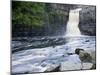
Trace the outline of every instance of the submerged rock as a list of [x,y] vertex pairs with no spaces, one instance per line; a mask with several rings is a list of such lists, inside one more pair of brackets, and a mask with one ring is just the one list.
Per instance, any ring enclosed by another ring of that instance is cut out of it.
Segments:
[[89,42],[91,40],[87,40],[84,42]]

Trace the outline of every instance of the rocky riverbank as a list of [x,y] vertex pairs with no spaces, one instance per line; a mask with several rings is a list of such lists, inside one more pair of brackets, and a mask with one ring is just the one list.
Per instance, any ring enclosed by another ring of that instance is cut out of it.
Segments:
[[[42,65],[38,67],[35,65],[29,65],[33,67],[31,69],[27,64],[27,67],[23,66],[22,67],[20,66],[21,67],[17,69],[17,67],[15,72],[13,69],[13,73],[14,75],[19,73],[22,74],[26,74],[37,73],[41,72],[39,73],[44,72],[61,72],[59,71],[63,72],[61,71],[67,71],[80,70],[90,70],[91,68],[94,69],[96,69],[91,67],[93,67],[93,63],[83,63],[83,67],[81,64],[81,61],[80,61],[77,55],[72,55],[68,57],[77,57],[77,60],[78,58],[79,62],[73,61],[73,59],[69,59],[66,61],[62,62],[58,64],[51,64],[45,63],[45,62],[41,64]],[[40,71],[37,71],[36,68],[39,70],[40,68]]]
[[[86,37],[66,37],[66,39],[61,39],[61,37],[57,38],[53,37],[50,38],[49,36],[48,40],[49,40],[53,40],[51,42],[56,42],[55,43],[55,46],[54,44],[50,46],[45,46],[42,48],[32,48],[28,47],[28,48],[24,50],[25,49],[21,49],[17,51],[17,50],[13,53],[12,54],[12,73],[31,73],[48,72],[64,71],[81,70],[90,70],[92,68],[93,64],[89,62],[83,62],[83,68],[81,62],[81,61],[79,57],[79,55],[75,54],[75,49],[80,48],[81,48],[85,50],[93,50],[94,52],[95,48],[95,37],[88,37],[84,36]],[[31,39],[32,42],[30,43],[28,42],[27,41],[25,47],[29,46],[27,44],[27,43],[30,44],[34,43],[35,44],[35,42],[33,42],[34,41],[38,40],[39,41],[43,41],[43,40],[45,41],[41,43],[49,44],[50,42],[44,43],[47,41],[47,39],[35,38],[31,38],[33,39],[29,38]],[[18,37],[16,40],[18,42],[12,42],[15,44],[11,47],[17,47],[15,48],[19,47],[18,48],[22,45],[24,45],[26,43],[22,43],[20,39]],[[62,42],[58,45],[57,43],[59,43],[59,41]],[[66,42],[64,45],[63,41],[67,41]],[[22,41],[26,42],[25,41],[25,39],[23,40]],[[15,40],[14,38],[13,41],[15,41]],[[26,39],[27,40],[28,40],[30,39]],[[20,41],[18,41],[19,39]],[[94,67],[95,69],[95,66]]]

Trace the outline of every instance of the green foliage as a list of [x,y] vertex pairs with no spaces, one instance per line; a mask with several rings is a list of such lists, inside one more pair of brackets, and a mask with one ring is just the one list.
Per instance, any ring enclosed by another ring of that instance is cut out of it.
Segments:
[[35,27],[40,27],[44,25],[44,24],[48,25],[49,23],[49,21],[53,20],[53,21],[60,16],[61,17],[65,16],[64,13],[61,12],[61,10],[54,10],[54,8],[52,7],[53,6],[47,3],[43,3],[33,2],[29,2],[17,1],[13,1],[12,4],[12,21],[13,25],[19,25],[17,24],[22,25],[23,25]]
[[31,2],[27,2],[15,1],[17,2],[13,1],[12,4],[12,21],[13,25],[16,24],[29,25],[34,27],[35,26],[42,26],[44,22],[43,19],[45,11],[44,9],[45,7],[44,3],[37,3]]

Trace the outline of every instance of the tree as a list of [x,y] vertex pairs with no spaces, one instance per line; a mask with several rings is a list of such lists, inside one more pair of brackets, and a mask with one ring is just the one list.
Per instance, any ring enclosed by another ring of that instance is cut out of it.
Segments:
[[22,25],[26,25],[34,27],[37,26],[42,26],[44,22],[43,21],[44,14],[45,12],[44,7],[45,9],[45,4],[44,3],[40,3],[28,2],[14,1],[12,3],[12,24],[15,25],[19,25],[17,24]]

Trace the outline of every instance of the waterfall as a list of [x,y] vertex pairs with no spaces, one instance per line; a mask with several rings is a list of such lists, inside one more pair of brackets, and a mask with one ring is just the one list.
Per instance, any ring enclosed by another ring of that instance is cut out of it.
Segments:
[[78,9],[70,10],[69,14],[69,18],[68,22],[66,26],[67,31],[66,32],[66,36],[80,36],[81,34],[81,33],[78,26],[79,24],[79,11],[83,10],[81,9],[83,8],[76,8]]

